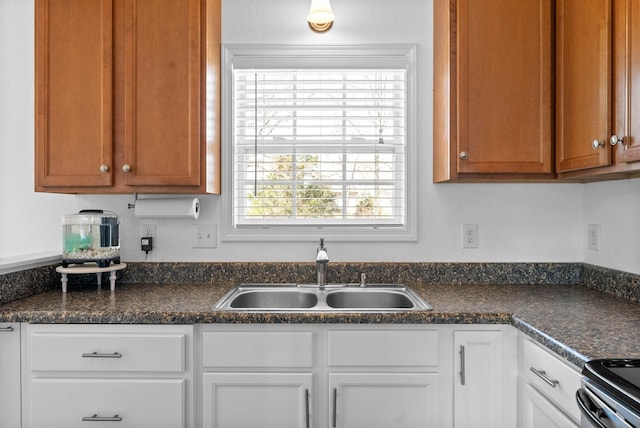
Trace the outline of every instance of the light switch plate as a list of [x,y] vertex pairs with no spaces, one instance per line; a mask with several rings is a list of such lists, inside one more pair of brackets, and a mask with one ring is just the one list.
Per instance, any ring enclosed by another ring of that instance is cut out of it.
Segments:
[[199,225],[192,225],[192,248],[217,248],[217,225],[213,224],[203,224]]

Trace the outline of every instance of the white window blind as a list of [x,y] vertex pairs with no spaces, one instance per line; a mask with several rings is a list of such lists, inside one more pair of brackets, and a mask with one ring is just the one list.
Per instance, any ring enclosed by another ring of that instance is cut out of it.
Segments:
[[234,68],[232,84],[233,114],[233,227],[254,226],[298,226],[319,225],[369,227],[404,227],[406,222],[407,174],[406,168],[407,122],[407,67],[389,68],[342,68]]

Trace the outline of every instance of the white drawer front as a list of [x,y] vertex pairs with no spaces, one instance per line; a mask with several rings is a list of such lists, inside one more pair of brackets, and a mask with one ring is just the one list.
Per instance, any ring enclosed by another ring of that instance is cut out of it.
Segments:
[[329,366],[435,366],[439,365],[438,356],[439,332],[435,331],[329,331],[328,335],[329,347]]
[[[529,340],[525,340],[523,348],[523,371],[522,375],[527,382],[535,386],[536,389],[567,412],[574,420],[580,420],[580,413],[575,400],[575,393],[580,388],[581,380],[581,375],[575,370],[560,360],[556,357]],[[554,388],[546,382],[541,376],[534,373],[531,369],[532,368],[539,372],[544,372],[543,376],[552,381],[558,381]]]
[[253,367],[257,368],[268,367],[313,367],[313,333],[309,332],[204,332],[203,337],[203,367]]
[[121,333],[71,333],[37,332],[31,335],[31,371],[104,371],[182,372],[185,368],[185,334]]
[[[31,382],[31,405],[30,410],[31,428],[85,428],[95,426],[103,428],[109,427],[154,428],[176,428],[185,427],[185,380],[133,380],[129,379],[115,380],[63,379],[36,379]],[[103,418],[114,418],[111,422]]]

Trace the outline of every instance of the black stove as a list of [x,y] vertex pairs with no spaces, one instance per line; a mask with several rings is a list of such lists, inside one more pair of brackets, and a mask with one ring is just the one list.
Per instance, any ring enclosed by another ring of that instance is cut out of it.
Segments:
[[582,372],[583,376],[583,387],[577,394],[577,400],[583,414],[582,427],[640,427],[640,359],[600,359],[587,362]]

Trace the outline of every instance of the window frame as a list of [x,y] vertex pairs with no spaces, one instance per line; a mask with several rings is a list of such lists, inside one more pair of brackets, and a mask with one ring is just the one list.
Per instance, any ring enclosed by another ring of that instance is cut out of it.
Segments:
[[[416,104],[417,46],[410,44],[361,45],[273,45],[227,44],[222,46],[221,114],[222,160],[221,229],[222,241],[302,241],[315,240],[322,237],[335,241],[417,241],[416,218],[417,193],[416,188]],[[373,68],[406,68],[406,132],[405,161],[406,177],[405,188],[405,226],[362,226],[322,224],[316,225],[234,226],[233,199],[235,168],[234,162],[233,97],[233,68],[318,68],[322,65],[326,67]]]

